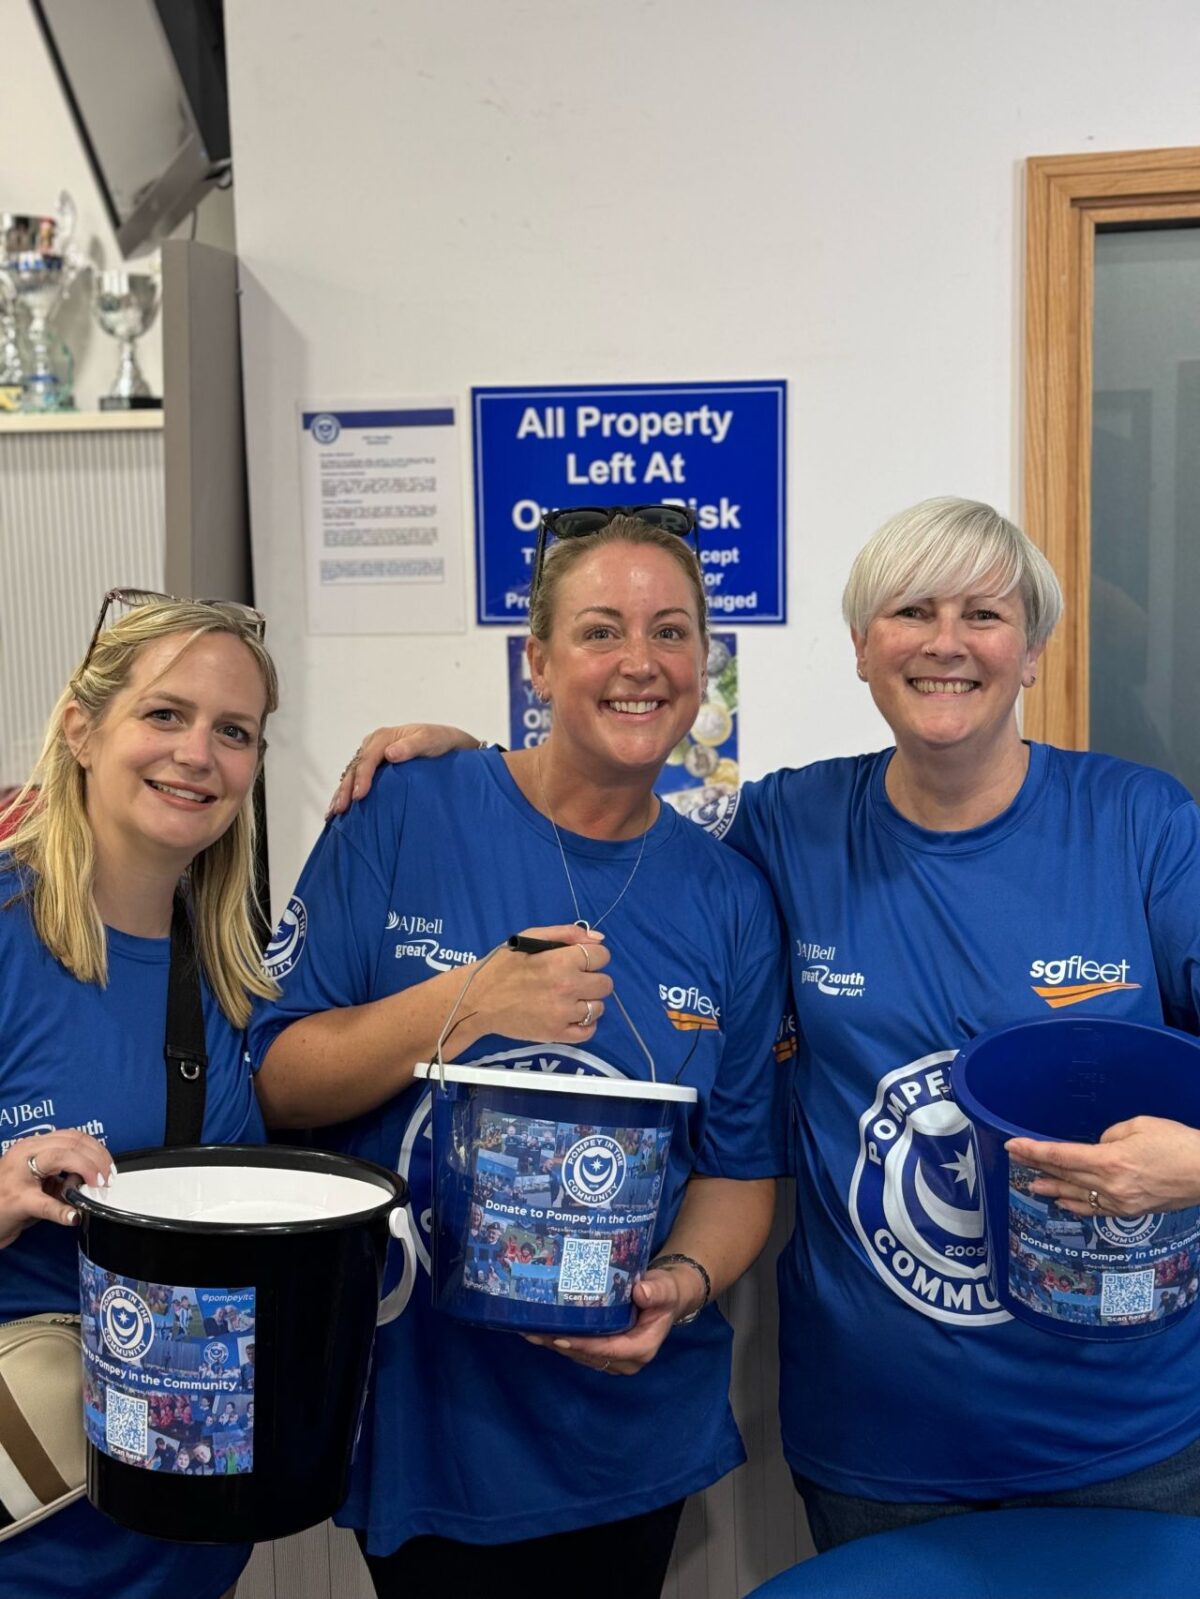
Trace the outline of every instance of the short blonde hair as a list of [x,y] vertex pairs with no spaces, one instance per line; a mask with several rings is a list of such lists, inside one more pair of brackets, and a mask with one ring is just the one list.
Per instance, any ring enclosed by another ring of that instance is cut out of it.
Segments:
[[[75,978],[103,986],[107,980],[106,933],[93,896],[95,860],[93,835],[87,819],[85,775],[65,736],[65,712],[74,701],[94,727],[100,724],[117,694],[126,686],[138,655],[146,645],[177,634],[186,635],[185,648],[204,634],[227,633],[251,651],[262,676],[266,700],[263,722],[279,703],[276,669],[248,612],[185,600],[155,601],[135,608],[99,634],[88,659],[71,678],[51,713],[41,753],[30,777],[9,808],[20,820],[5,846],[14,862],[29,869],[33,920],[40,940]],[[255,926],[255,813],[251,789],[229,829],[193,860],[187,873],[199,960],[215,999],[230,1022],[240,1028],[248,1024],[251,994],[270,998],[279,990],[264,974]],[[266,746],[260,735],[259,763]]]
[[990,592],[1000,597],[1016,590],[1023,601],[1027,648],[1039,648],[1047,642],[1061,614],[1063,601],[1059,582],[1047,559],[1017,526],[984,503],[953,497],[928,498],[891,518],[872,537],[855,558],[843,596],[843,618],[856,633],[863,634],[883,606],[937,595]]

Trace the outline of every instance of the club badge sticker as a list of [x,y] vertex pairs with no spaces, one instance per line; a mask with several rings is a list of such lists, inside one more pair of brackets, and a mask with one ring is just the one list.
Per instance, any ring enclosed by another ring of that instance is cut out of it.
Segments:
[[80,1255],[85,1431],[95,1447],[110,1457],[151,1470],[190,1475],[244,1474],[253,1470],[256,1293],[253,1288],[214,1288],[136,1281],[102,1269]]
[[279,925],[272,937],[263,958],[266,975],[278,981],[291,972],[301,957],[307,935],[307,911],[303,901],[296,896],[292,896],[282,915]]
[[131,1288],[121,1284],[115,1284],[104,1291],[99,1308],[99,1321],[101,1337],[109,1352],[122,1362],[132,1362],[145,1354],[152,1341],[154,1329],[150,1311],[144,1300]]
[[949,1097],[949,1065],[957,1051],[939,1051],[894,1070],[879,1081],[873,1104],[859,1121],[859,1154],[849,1196],[850,1217],[871,1265],[891,1290],[914,1309],[930,1318],[959,1326],[982,1326],[1010,1320],[991,1290],[988,1247],[972,1127]]
[[562,1165],[563,1186],[572,1199],[590,1209],[610,1204],[621,1188],[625,1178],[627,1162],[624,1149],[615,1139],[605,1134],[593,1134],[576,1142],[564,1155]]

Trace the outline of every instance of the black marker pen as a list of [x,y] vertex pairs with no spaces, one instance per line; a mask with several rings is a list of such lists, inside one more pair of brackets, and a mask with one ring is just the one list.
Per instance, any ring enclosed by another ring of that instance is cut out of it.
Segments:
[[565,941],[545,940],[515,934],[509,936],[506,942],[509,949],[519,953],[534,954],[559,948],[566,947]]

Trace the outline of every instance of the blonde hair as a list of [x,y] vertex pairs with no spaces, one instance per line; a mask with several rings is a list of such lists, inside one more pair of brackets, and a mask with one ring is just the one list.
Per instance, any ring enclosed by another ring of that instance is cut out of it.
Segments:
[[556,541],[546,552],[540,579],[530,604],[529,625],[531,634],[543,643],[549,639],[553,623],[557,591],[573,566],[598,549],[616,543],[638,546],[653,546],[663,550],[681,567],[694,592],[701,643],[708,643],[707,605],[701,567],[695,552],[682,536],[649,524],[632,515],[618,515],[596,532]]
[[[93,728],[100,724],[117,694],[125,688],[138,655],[147,644],[178,634],[187,634],[184,649],[205,634],[225,633],[239,640],[254,655],[267,695],[263,721],[279,705],[276,670],[250,614],[214,604],[172,600],[142,604],[103,631],[55,704],[35,768],[7,811],[20,819],[4,847],[32,879],[27,888],[36,933],[55,958],[81,982],[107,984],[107,938],[93,895],[95,863],[94,840],[87,817],[85,775],[65,735],[65,711],[74,701]],[[256,912],[254,795],[251,788],[230,827],[192,861],[186,873],[199,963],[220,1009],[235,1027],[244,1028],[250,1016],[250,995],[273,997],[279,989],[264,973],[252,915]],[[259,768],[266,747],[260,731]]]
[[1016,589],[1023,601],[1027,647],[1034,649],[1046,643],[1059,619],[1063,604],[1060,583],[1046,558],[1017,526],[985,503],[953,497],[928,498],[889,519],[857,554],[843,596],[843,619],[860,635],[887,602],[900,603],[941,594],[975,594],[986,588],[1000,598]]

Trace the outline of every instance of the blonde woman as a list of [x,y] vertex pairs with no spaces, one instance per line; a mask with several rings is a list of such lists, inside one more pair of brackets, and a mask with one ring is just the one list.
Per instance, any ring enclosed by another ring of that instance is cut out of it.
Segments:
[[[0,1320],[79,1306],[75,1212],[61,1199],[61,1179],[69,1174],[106,1181],[115,1151],[162,1143],[167,1109],[163,1049],[172,916],[178,901],[190,919],[199,960],[208,1065],[203,1130],[205,1142],[259,1141],[264,1136],[242,1041],[252,995],[268,996],[250,915],[254,856],[253,783],[262,758],[264,723],[277,702],[276,674],[262,643],[263,619],[245,607],[120,591],[107,594],[89,649],[54,708],[38,765],[8,815],[17,823],[0,851],[0,1237]],[[80,1501],[5,1542],[0,1568],[2,1599],[70,1599],[104,1593],[131,1599],[218,1599],[235,1583],[249,1549],[171,1544],[124,1531]],[[106,627],[114,603],[129,609]]]

